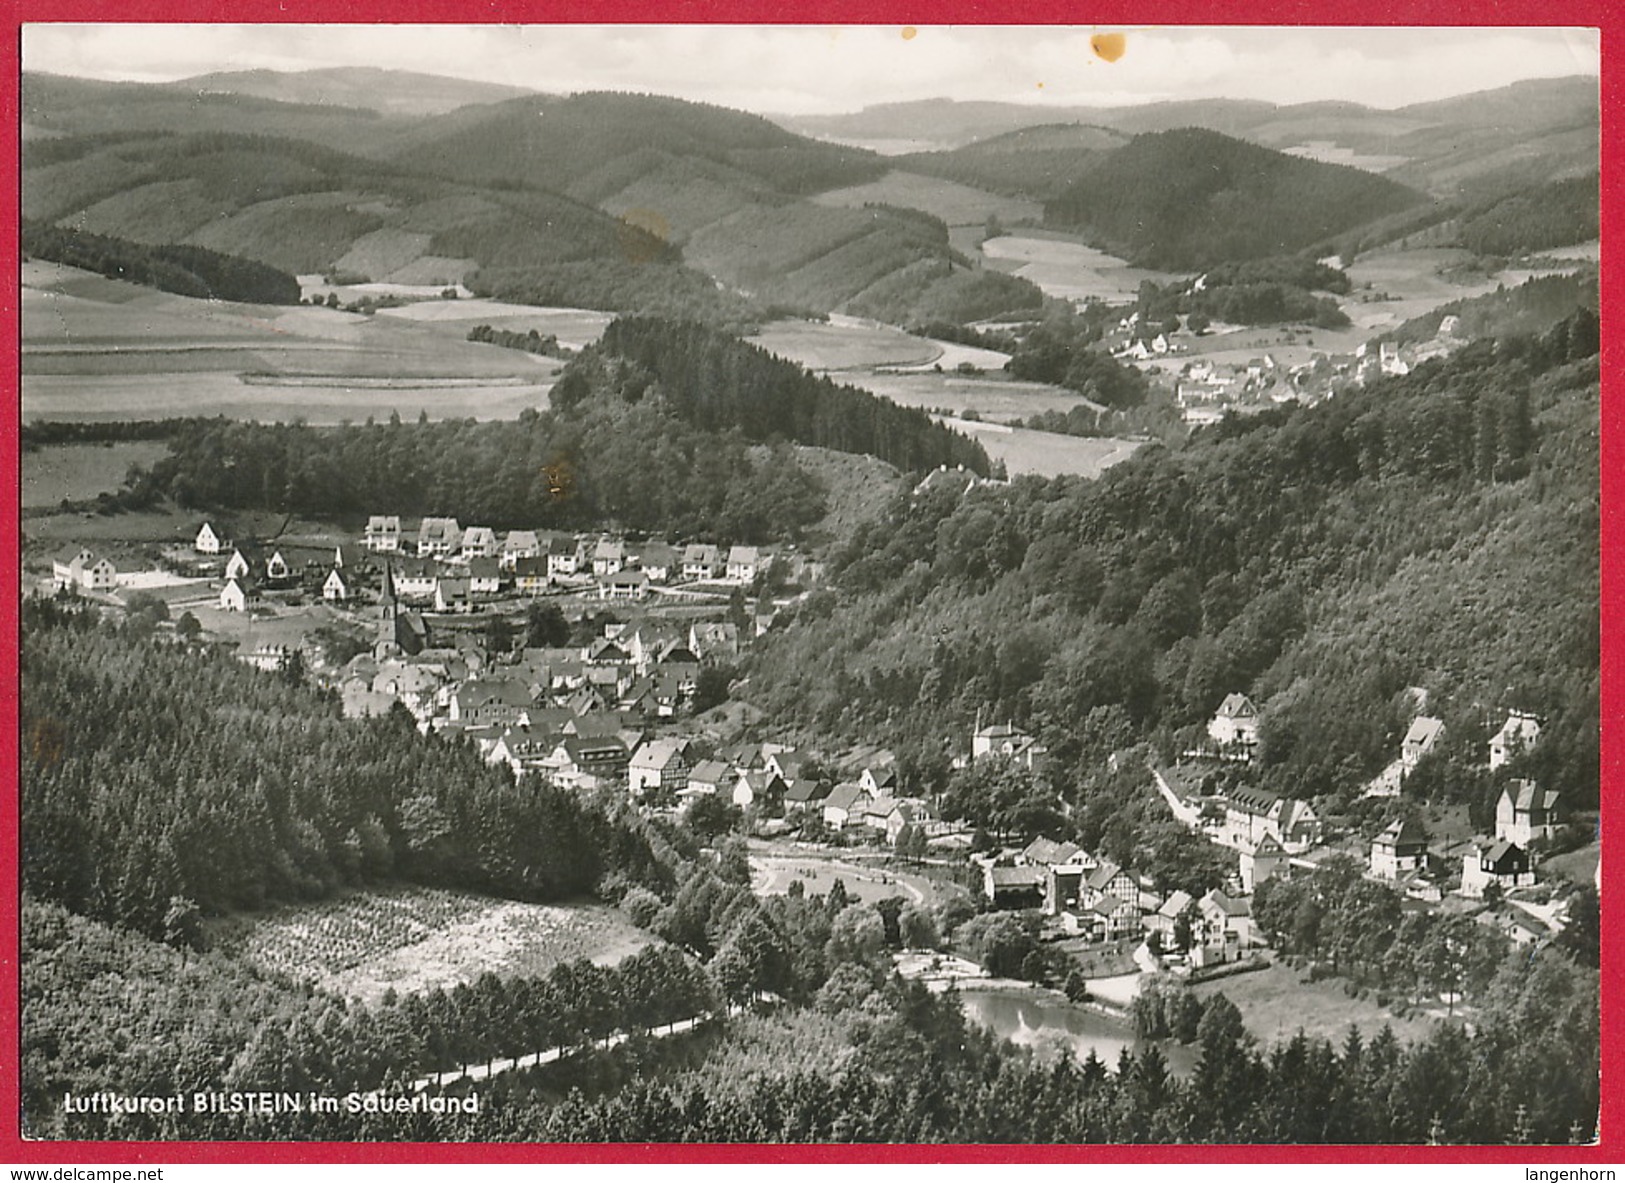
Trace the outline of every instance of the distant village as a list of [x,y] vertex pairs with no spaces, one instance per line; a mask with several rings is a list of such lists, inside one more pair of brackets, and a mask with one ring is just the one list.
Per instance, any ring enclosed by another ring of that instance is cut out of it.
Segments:
[[1339,390],[1360,388],[1379,378],[1404,375],[1425,361],[1446,356],[1467,342],[1459,335],[1460,319],[1454,315],[1444,315],[1433,339],[1411,345],[1382,340],[1362,343],[1350,354],[1314,352],[1308,360],[1288,367],[1267,351],[1239,361],[1221,361],[1199,356],[1178,365],[1178,359],[1188,348],[1181,339],[1161,332],[1148,339],[1140,333],[1137,312],[1119,322],[1113,353],[1119,360],[1152,364],[1172,378],[1175,400],[1185,424],[1195,426],[1218,422],[1228,413],[1251,413],[1287,402],[1314,403],[1335,395]]

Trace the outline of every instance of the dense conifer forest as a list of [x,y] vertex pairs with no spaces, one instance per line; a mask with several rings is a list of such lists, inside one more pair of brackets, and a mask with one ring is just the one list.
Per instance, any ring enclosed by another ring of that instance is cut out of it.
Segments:
[[824,734],[865,740],[882,734],[916,753],[924,784],[944,784],[943,736],[965,733],[980,709],[1034,729],[1060,759],[1063,796],[1110,752],[1143,737],[1170,756],[1191,744],[1226,693],[1249,692],[1264,710],[1260,773],[1264,786],[1291,796],[1345,799],[1391,759],[1410,712],[1403,691],[1421,685],[1449,725],[1452,776],[1439,778],[1437,792],[1469,803],[1482,823],[1500,785],[1474,766],[1508,708],[1539,710],[1549,726],[1527,772],[1561,784],[1577,809],[1597,803],[1598,636],[1597,321],[1583,309],[1542,337],[1488,341],[1319,405],[1226,420],[1176,451],[1153,445],[1096,481],[1019,479],[1006,491],[942,485],[897,500],[887,517],[861,529],[835,561],[837,588],[810,597],[793,627],[774,633],[752,659],[753,701]]
[[44,601],[27,605],[20,658],[23,686],[22,866],[25,890],[35,897],[156,938],[171,936],[188,918],[326,896],[340,887],[389,880],[467,888],[521,899],[552,900],[586,894],[611,870],[632,881],[659,882],[661,872],[645,842],[618,821],[594,812],[569,792],[532,783],[516,787],[505,771],[486,766],[472,750],[420,736],[411,722],[392,716],[368,722],[346,721],[335,702],[200,646],[154,644],[135,622],[117,631],[94,623],[94,615]]
[[25,255],[87,270],[102,275],[188,297],[271,304],[298,304],[301,292],[296,277],[260,262],[185,244],[148,245],[25,219],[22,230],[22,249]]

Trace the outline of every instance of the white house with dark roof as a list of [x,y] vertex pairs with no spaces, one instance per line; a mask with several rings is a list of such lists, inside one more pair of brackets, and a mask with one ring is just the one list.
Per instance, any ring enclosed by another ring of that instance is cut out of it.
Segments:
[[1522,779],[1512,781],[1503,790],[1497,802],[1495,837],[1526,848],[1535,839],[1548,839],[1554,836],[1563,822],[1561,796],[1558,790],[1543,789],[1533,780]]
[[482,558],[494,558],[498,555],[499,545],[494,529],[486,526],[471,526],[463,532],[461,540],[461,556],[466,561]]
[[595,542],[592,554],[592,570],[594,575],[603,577],[612,575],[622,570],[626,564],[626,556],[624,544],[618,540],[604,538]]
[[322,595],[324,600],[331,601],[347,601],[349,597],[349,589],[340,570],[336,566],[330,572],[322,587]]
[[541,553],[541,542],[536,532],[529,530],[512,530],[506,536],[501,547],[500,562],[504,569],[512,570],[519,560],[539,557]]
[[1512,711],[1500,729],[1489,742],[1489,768],[1493,770],[1500,767],[1517,755],[1534,746],[1538,740],[1541,729],[1537,718],[1532,714],[1520,711]]
[[1257,708],[1245,694],[1233,693],[1225,698],[1208,725],[1208,733],[1213,742],[1221,748],[1250,748],[1257,744],[1259,719]]
[[725,570],[718,548],[711,544],[691,544],[684,548],[682,559],[682,574],[684,579],[693,580],[707,580],[719,578]]
[[73,546],[64,549],[53,558],[53,586],[58,590],[69,588],[88,591],[111,591],[116,587],[117,573],[114,564],[107,558],[98,556],[87,547]]
[[726,578],[732,581],[748,584],[754,581],[763,564],[760,550],[753,546],[736,545],[730,548],[726,562]]
[[995,759],[1006,759],[1031,769],[1047,754],[1047,750],[1023,730],[1010,723],[1005,723],[977,729],[972,736],[972,760]]
[[260,595],[257,587],[248,576],[228,578],[220,594],[218,605],[223,611],[247,612],[260,603]]
[[362,540],[363,546],[369,551],[385,553],[399,553],[402,534],[400,517],[393,515],[373,515],[368,518]]
[[1445,733],[1445,725],[1440,718],[1422,715],[1413,720],[1402,742],[1401,751],[1401,761],[1406,774],[1415,770],[1421,759],[1432,752]]
[[1534,885],[1535,879],[1528,853],[1516,844],[1503,840],[1474,842],[1464,854],[1461,881],[1461,893],[1471,898],[1482,898],[1486,888],[1493,884],[1498,885],[1503,892]]
[[474,595],[494,595],[500,590],[502,577],[498,561],[491,557],[479,557],[471,560],[468,566],[468,579],[470,593]]
[[443,558],[448,557],[460,549],[462,538],[462,529],[455,518],[427,517],[420,522],[417,543],[417,553],[420,558],[432,557]]
[[1428,834],[1421,822],[1413,818],[1396,819],[1374,839],[1370,848],[1369,865],[1370,873],[1375,877],[1393,882],[1425,870],[1428,864]]
[[203,522],[194,541],[194,549],[197,553],[209,555],[216,555],[220,553],[223,543],[209,522]]

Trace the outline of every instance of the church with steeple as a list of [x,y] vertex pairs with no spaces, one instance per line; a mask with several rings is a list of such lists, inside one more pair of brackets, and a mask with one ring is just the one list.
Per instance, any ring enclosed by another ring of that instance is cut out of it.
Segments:
[[427,625],[419,613],[402,607],[397,594],[391,565],[386,561],[378,609],[378,631],[374,654],[380,660],[391,657],[414,656],[429,646]]

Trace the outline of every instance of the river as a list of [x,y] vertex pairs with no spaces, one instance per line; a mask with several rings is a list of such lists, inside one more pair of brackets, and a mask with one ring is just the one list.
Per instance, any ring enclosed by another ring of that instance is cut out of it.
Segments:
[[[966,1016],[1016,1045],[1042,1048],[1070,1046],[1079,1062],[1087,1058],[1091,1050],[1110,1068],[1114,1069],[1124,1048],[1136,1051],[1146,1045],[1135,1036],[1128,1021],[1051,998],[1020,991],[984,991],[971,988],[958,991]],[[1166,1041],[1159,1044],[1173,1074],[1183,1077],[1193,1070],[1199,1054],[1192,1048]]]

